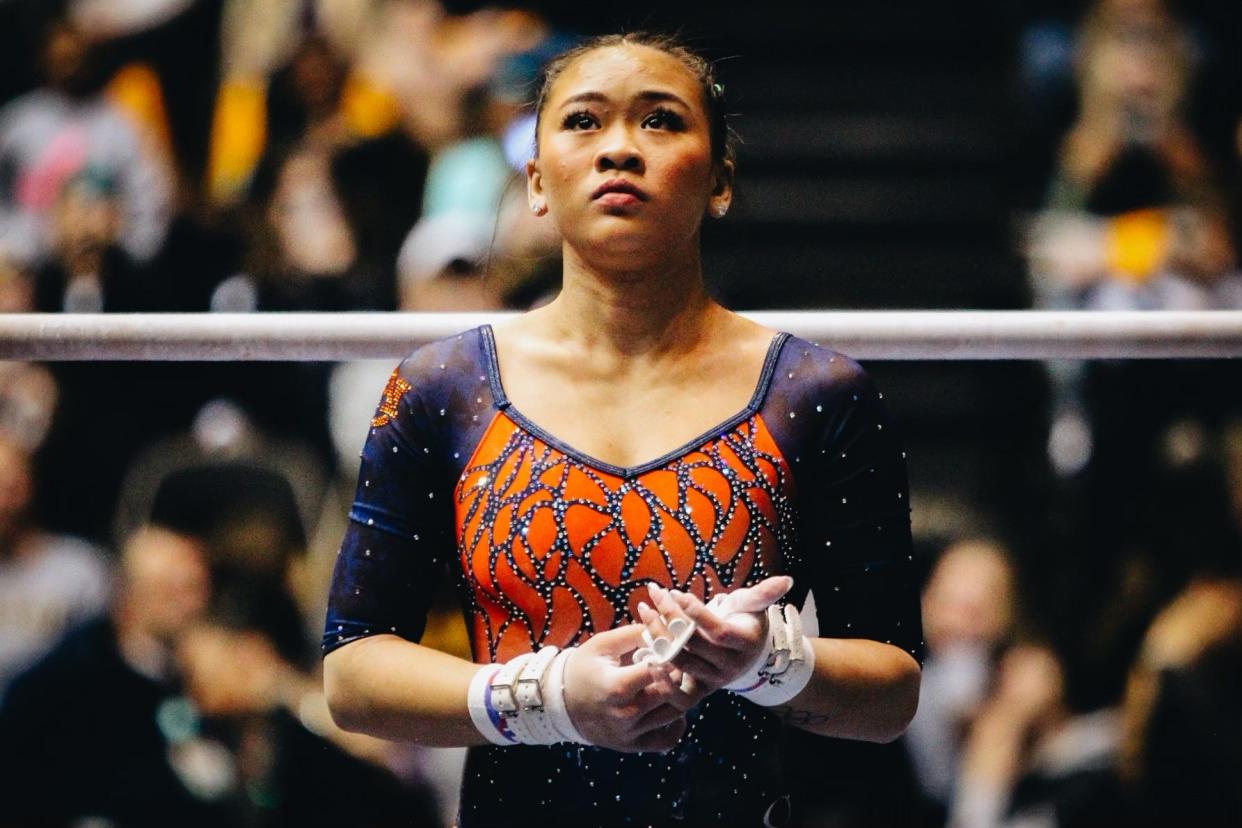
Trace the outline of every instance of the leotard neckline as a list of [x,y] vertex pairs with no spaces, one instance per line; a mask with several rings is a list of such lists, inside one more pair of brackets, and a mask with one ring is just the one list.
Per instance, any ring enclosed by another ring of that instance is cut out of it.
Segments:
[[632,478],[664,466],[688,453],[725,434],[752,417],[760,409],[769,389],[781,349],[790,336],[786,331],[774,334],[768,348],[760,375],[751,398],[745,407],[716,425],[659,457],[635,466],[625,467],[602,461],[576,449],[541,427],[521,413],[508,398],[503,387],[492,326],[486,323],[480,327],[481,339],[490,388],[496,407],[525,431],[574,460],[602,472],[626,479]]

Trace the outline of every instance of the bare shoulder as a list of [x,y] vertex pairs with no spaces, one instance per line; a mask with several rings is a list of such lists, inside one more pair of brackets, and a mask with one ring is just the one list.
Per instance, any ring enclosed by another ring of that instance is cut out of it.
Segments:
[[538,362],[545,362],[555,359],[560,349],[557,339],[549,335],[550,323],[544,308],[538,308],[507,319],[494,325],[492,331],[497,350],[502,357],[516,358]]
[[779,332],[732,311],[722,309],[723,315],[719,329],[719,342],[743,361],[763,361],[771,344]]

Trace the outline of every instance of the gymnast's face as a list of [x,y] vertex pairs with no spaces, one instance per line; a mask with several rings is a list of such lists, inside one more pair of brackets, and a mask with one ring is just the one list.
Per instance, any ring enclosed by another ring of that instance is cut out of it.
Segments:
[[546,96],[540,120],[537,156],[528,163],[528,192],[532,205],[545,205],[566,243],[588,257],[607,263],[611,258],[621,267],[634,267],[688,243],[696,244],[702,218],[727,208],[731,195],[731,163],[714,164],[703,94],[697,78],[680,60],[659,50],[634,44],[594,49],[570,63],[554,81]]

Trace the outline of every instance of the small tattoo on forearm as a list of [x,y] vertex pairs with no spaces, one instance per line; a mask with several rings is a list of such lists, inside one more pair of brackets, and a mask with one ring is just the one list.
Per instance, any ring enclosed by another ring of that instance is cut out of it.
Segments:
[[810,711],[791,708],[784,708],[779,714],[782,720],[789,724],[797,726],[813,726],[825,724],[831,720],[831,716],[827,714]]

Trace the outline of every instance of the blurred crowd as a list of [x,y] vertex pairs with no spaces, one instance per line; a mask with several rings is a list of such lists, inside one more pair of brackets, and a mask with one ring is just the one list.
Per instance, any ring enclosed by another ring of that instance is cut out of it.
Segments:
[[[527,211],[521,173],[533,141],[532,89],[542,62],[575,40],[532,11],[505,6],[450,10],[436,0],[0,0],[0,312],[468,310],[532,307],[557,290],[559,241]],[[365,429],[392,362],[337,364],[123,365],[0,363],[0,825],[448,825],[462,752],[418,749],[345,734],[332,725],[321,695],[315,644]],[[1217,825],[1242,811],[1242,391],[1223,365],[1051,363],[1046,469],[1055,482],[1045,549],[986,530],[987,520],[931,528],[914,521],[925,568],[924,619],[928,649],[919,716],[879,763],[900,814],[871,812],[855,791],[820,784],[818,746],[805,746],[807,795],[826,825],[999,826]],[[1225,143],[1206,136],[1187,106],[1207,57],[1194,27],[1161,0],[1096,0],[1068,26],[1034,25],[1023,35],[1020,93],[1036,103],[1059,83],[1073,92],[1072,114],[1049,147],[1052,171],[1020,223],[1034,306],[1066,310],[1242,308],[1237,224],[1242,123]],[[424,642],[469,657],[454,596],[443,594]]]

